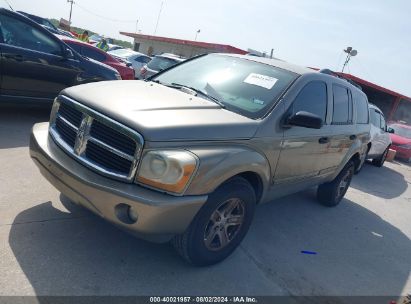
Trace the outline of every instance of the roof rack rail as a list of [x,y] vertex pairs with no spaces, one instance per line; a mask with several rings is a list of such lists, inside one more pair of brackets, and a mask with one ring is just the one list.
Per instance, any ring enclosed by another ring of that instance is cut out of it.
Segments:
[[343,75],[337,73],[329,69],[322,69],[318,72],[325,74],[333,76],[344,80],[348,82],[356,87],[361,90],[362,90],[362,87],[358,84],[352,80],[343,76]]

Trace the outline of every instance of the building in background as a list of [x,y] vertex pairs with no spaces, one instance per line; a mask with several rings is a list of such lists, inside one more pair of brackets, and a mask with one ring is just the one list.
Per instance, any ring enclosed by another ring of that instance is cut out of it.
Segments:
[[369,102],[374,104],[380,108],[383,112],[388,121],[401,121],[405,122],[411,126],[411,98],[385,88],[350,74],[342,73],[338,73],[360,85],[364,93],[367,95]]
[[180,39],[156,36],[139,34],[134,33],[120,32],[120,34],[133,38],[134,42],[133,47],[135,51],[146,54],[150,56],[165,53],[170,53],[189,58],[197,55],[209,53],[224,53],[247,54],[247,51],[228,45]]

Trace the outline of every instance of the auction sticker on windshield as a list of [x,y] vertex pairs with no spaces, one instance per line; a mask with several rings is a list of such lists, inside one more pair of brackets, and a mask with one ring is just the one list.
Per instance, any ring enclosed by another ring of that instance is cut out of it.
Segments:
[[278,80],[277,78],[272,77],[264,75],[254,73],[250,73],[248,77],[244,80],[244,83],[246,83],[262,87],[268,89],[272,89],[272,88]]

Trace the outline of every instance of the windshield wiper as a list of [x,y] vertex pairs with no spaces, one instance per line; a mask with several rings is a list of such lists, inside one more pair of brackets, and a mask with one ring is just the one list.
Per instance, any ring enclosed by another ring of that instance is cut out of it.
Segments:
[[226,106],[217,98],[208,94],[208,93],[199,89],[197,89],[193,87],[188,86],[176,83],[172,83],[169,86],[176,88],[180,88],[178,89],[184,88],[188,89],[214,102],[223,108],[226,108]]

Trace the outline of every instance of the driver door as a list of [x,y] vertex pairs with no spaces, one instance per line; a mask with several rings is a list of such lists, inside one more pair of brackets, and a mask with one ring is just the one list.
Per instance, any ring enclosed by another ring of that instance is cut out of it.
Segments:
[[[328,125],[324,124],[323,128],[317,129],[313,129],[295,126],[285,129],[280,155],[274,178],[274,183],[276,184],[297,182],[318,175],[322,168],[321,163],[321,159],[326,152],[330,141],[330,130]],[[325,123],[326,119],[328,99],[327,92],[327,83],[315,80],[308,83],[302,88],[288,111],[288,115],[294,114],[300,111],[306,111],[318,115]]]

